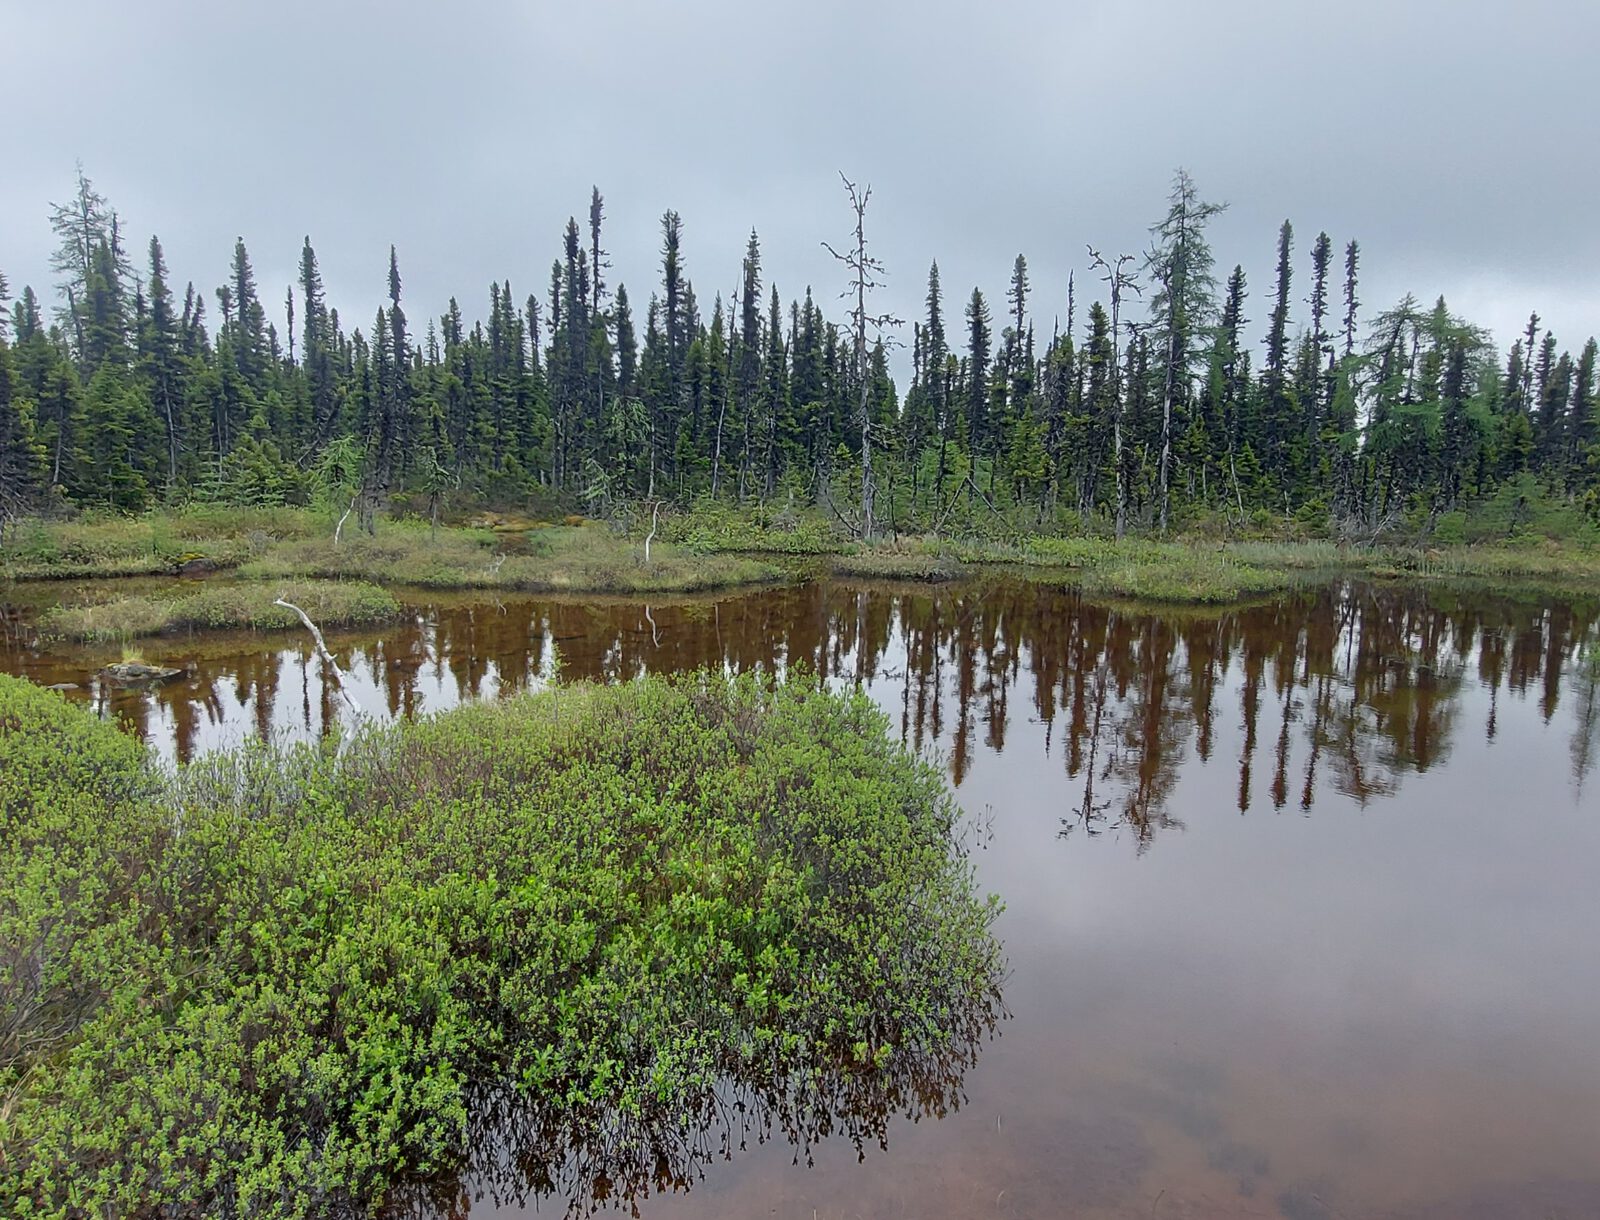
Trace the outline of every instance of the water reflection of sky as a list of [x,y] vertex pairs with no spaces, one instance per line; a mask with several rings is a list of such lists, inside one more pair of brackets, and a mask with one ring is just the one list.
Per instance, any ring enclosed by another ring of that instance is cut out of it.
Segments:
[[[824,1146],[815,1172],[793,1164],[788,1148],[760,1148],[715,1168],[687,1199],[649,1200],[644,1215],[992,1215],[1389,1217],[1600,1216],[1600,1062],[1592,1042],[1599,1025],[1600,808],[1591,773],[1600,745],[1596,673],[1580,653],[1596,637],[1596,609],[1354,586],[1226,612],[1153,614],[1107,607],[1046,588],[1002,585],[876,593],[832,584],[652,607],[535,601],[419,603],[415,622],[375,635],[334,638],[358,703],[383,714],[416,713],[539,684],[559,649],[561,677],[622,680],[649,669],[806,666],[839,681],[863,680],[907,742],[941,753],[964,806],[993,830],[978,860],[981,882],[1004,897],[1011,1019],[967,1077],[968,1103],[953,1117],[895,1128],[887,1154]],[[298,635],[161,641],[146,654],[194,673],[154,694],[93,690],[83,696],[142,730],[163,753],[187,755],[261,731],[288,738],[322,733],[339,711],[320,666]],[[5,663],[42,681],[81,681],[95,655],[10,652]]]

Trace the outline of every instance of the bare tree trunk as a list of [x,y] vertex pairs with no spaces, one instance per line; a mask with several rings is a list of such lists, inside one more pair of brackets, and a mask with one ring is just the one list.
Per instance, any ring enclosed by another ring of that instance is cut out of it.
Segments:
[[1134,261],[1134,255],[1122,254],[1110,263],[1094,247],[1089,247],[1091,266],[1099,268],[1110,289],[1113,357],[1110,372],[1113,414],[1113,449],[1116,493],[1115,524],[1116,538],[1123,538],[1125,531],[1127,491],[1122,458],[1122,437],[1123,403],[1121,389],[1120,325],[1120,304],[1122,291],[1127,288],[1139,291],[1137,283],[1124,269],[1126,263]]
[[727,397],[726,392],[719,407],[715,438],[711,491],[711,495],[715,500],[719,489],[723,431]]
[[[869,324],[880,333],[886,325],[899,325],[899,320],[889,315],[868,316],[866,312],[867,292],[881,285],[876,277],[883,272],[882,262],[868,254],[863,220],[871,193],[870,185],[862,189],[841,173],[855,217],[854,246],[842,254],[826,242],[821,243],[834,258],[845,264],[851,275],[845,295],[856,298],[851,320],[854,333],[854,368],[859,388],[858,412],[861,431],[861,506],[858,530],[860,538],[870,541],[875,534],[871,422],[871,400],[866,341],[866,334]],[[819,487],[822,473],[819,469]]]
[[644,542],[644,563],[648,566],[651,561],[651,544],[657,532],[658,517],[660,502],[656,501],[652,506],[652,516],[651,529]]
[[355,509],[359,493],[352,497],[349,505],[337,523],[334,538],[334,544],[336,548],[340,543],[342,534],[342,530],[351,512]]
[[871,541],[875,533],[874,516],[874,485],[871,446],[869,398],[867,385],[863,383],[859,408],[861,425],[861,538],[866,541]]

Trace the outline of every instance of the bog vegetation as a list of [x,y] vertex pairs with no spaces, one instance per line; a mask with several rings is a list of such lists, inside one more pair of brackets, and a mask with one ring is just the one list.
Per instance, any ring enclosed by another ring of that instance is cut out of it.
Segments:
[[422,1181],[439,1182],[468,1167],[507,1194],[564,1188],[588,1203],[681,1182],[717,1146],[698,1133],[732,1119],[802,1141],[841,1126],[859,1140],[881,1138],[889,1115],[954,1105],[961,1074],[997,1016],[1002,959],[989,929],[997,907],[974,894],[956,807],[937,768],[889,741],[884,717],[863,694],[833,694],[810,681],[698,675],[612,687],[574,686],[359,732],[339,749],[249,747],[167,774],[154,769],[137,743],[52,694],[0,675],[0,1195],[6,1215],[320,1216],[368,1213]]
[[392,595],[372,584],[357,582],[297,581],[271,585],[214,584],[171,597],[142,595],[116,596],[50,608],[40,617],[38,627],[41,637],[86,642],[111,642],[175,631],[232,628],[271,630],[301,626],[295,611],[279,603],[284,600],[305,611],[321,626],[354,627],[390,622],[401,616],[402,608]]

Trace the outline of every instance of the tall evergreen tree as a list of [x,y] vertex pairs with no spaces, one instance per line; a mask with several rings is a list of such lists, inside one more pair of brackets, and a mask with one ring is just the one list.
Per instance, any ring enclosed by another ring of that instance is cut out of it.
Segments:
[[1014,262],[1010,284],[1007,293],[1015,334],[1020,338],[1023,332],[1029,286],[1026,258],[1019,252]]
[[1360,302],[1357,293],[1357,284],[1360,252],[1358,242],[1353,239],[1347,243],[1345,255],[1345,276],[1344,291],[1345,311],[1342,331],[1344,339],[1345,356],[1350,357],[1354,355],[1359,318]]
[[739,415],[743,431],[739,469],[738,494],[744,500],[754,460],[752,427],[754,423],[755,405],[760,386],[761,344],[761,254],[756,231],[752,227],[743,262],[739,303],[740,319],[737,345],[739,353],[737,390]]
[[184,442],[182,420],[185,391],[183,371],[179,359],[179,339],[172,295],[167,283],[167,269],[160,241],[152,235],[149,246],[149,307],[141,321],[139,337],[139,364],[157,414],[162,422],[166,443],[165,493],[169,498],[175,493],[179,479],[181,450]]
[[1203,201],[1191,177],[1182,168],[1175,173],[1167,214],[1151,228],[1154,243],[1145,261],[1156,287],[1151,299],[1156,349],[1162,353],[1162,409],[1158,466],[1159,528],[1164,532],[1168,528],[1174,413],[1184,411],[1189,401],[1194,356],[1193,336],[1207,324],[1215,308],[1214,259],[1204,232],[1209,221],[1224,210],[1224,205]]
[[974,459],[988,450],[990,439],[989,432],[987,378],[991,347],[990,312],[981,290],[975,286],[966,308],[968,339],[965,427],[967,446]]

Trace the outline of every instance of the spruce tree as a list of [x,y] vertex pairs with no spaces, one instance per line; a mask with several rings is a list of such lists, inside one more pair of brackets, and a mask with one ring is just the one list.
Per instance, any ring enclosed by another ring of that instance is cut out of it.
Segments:
[[637,394],[637,343],[626,286],[619,284],[616,293],[614,311],[614,322],[618,368],[618,394],[625,399],[632,399]]
[[1169,482],[1172,457],[1174,412],[1184,410],[1190,398],[1194,333],[1206,325],[1214,310],[1215,279],[1212,273],[1214,259],[1204,232],[1208,222],[1224,210],[1224,205],[1202,201],[1191,177],[1180,168],[1175,175],[1166,216],[1150,228],[1154,243],[1144,263],[1157,288],[1151,299],[1155,346],[1161,353],[1162,408],[1158,467],[1159,529],[1166,531],[1169,518]]
[[1026,258],[1020,252],[1015,259],[1007,298],[1010,304],[1015,333],[1019,341],[1023,333],[1027,298],[1029,287]]
[[[938,265],[935,260],[930,266],[927,291],[925,299],[926,317],[923,329],[924,366],[927,370],[927,389],[933,426],[939,438],[942,455],[944,445],[950,438],[952,423],[950,405],[946,392],[946,370],[949,354],[942,314],[942,294]],[[942,493],[942,479],[937,489]]]
[[251,388],[259,393],[265,389],[265,315],[256,290],[254,272],[242,237],[236,240],[230,285],[234,321],[231,337],[236,367],[240,376]]
[[1600,483],[1600,452],[1596,449],[1600,438],[1600,408],[1596,395],[1596,341],[1592,336],[1583,347],[1574,370],[1571,403],[1566,432],[1566,466],[1574,489]]
[[141,321],[138,339],[140,370],[148,386],[153,406],[163,426],[166,444],[165,493],[169,498],[175,493],[179,478],[180,450],[183,443],[181,420],[185,390],[183,371],[178,357],[179,339],[172,295],[167,283],[167,269],[160,241],[152,235],[149,246],[149,307]]
[[1286,471],[1292,457],[1289,448],[1295,412],[1290,400],[1287,370],[1288,325],[1292,270],[1291,256],[1293,235],[1291,223],[1285,219],[1279,233],[1274,305],[1269,317],[1262,381],[1262,387],[1266,416],[1263,434],[1267,449],[1258,455],[1269,469]]
[[0,334],[0,543],[4,542],[5,529],[9,521],[20,517],[32,504],[38,492],[38,481],[42,472],[43,458],[34,433],[31,405],[21,402],[14,375],[12,353],[5,336]]
[[601,306],[604,295],[603,273],[610,265],[606,257],[607,253],[601,246],[601,232],[604,214],[604,200],[596,185],[592,190],[589,214],[590,240],[590,267],[592,296],[590,306],[591,313],[597,315],[601,312]]
[[975,286],[966,308],[968,341],[965,430],[968,450],[974,462],[988,450],[989,436],[987,377],[991,347],[990,312],[981,290]]
[[329,438],[334,427],[337,401],[335,384],[333,343],[323,284],[312,244],[306,235],[302,247],[299,276],[302,293],[302,362],[311,412],[311,434],[308,445],[312,452],[318,451]]
[[739,303],[740,321],[738,336],[739,363],[737,388],[739,413],[743,428],[738,483],[738,498],[744,499],[754,459],[752,448],[756,397],[760,388],[761,342],[761,254],[756,231],[752,227],[743,261]]
[[1359,261],[1359,243],[1353,239],[1347,243],[1345,255],[1345,276],[1344,291],[1345,311],[1343,325],[1345,356],[1350,358],[1354,354],[1358,325],[1359,300],[1357,294],[1357,281]]

